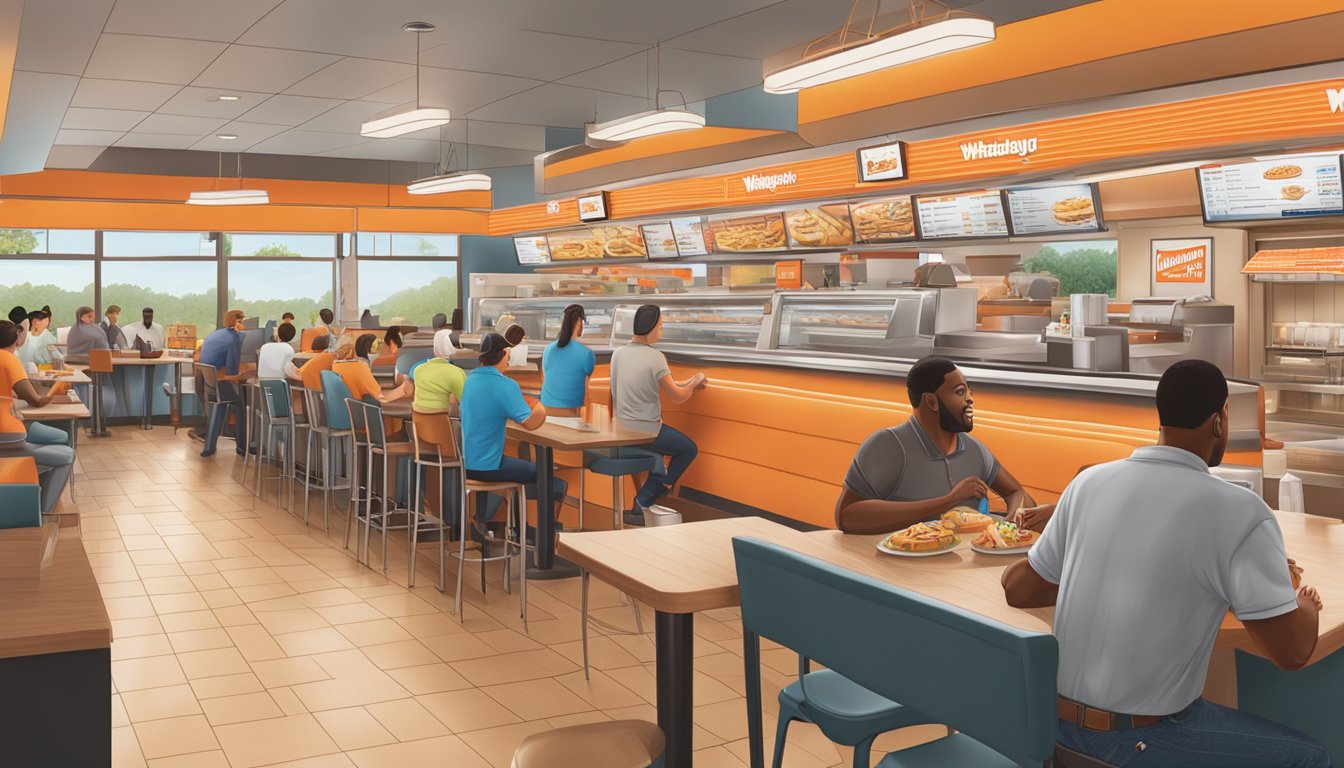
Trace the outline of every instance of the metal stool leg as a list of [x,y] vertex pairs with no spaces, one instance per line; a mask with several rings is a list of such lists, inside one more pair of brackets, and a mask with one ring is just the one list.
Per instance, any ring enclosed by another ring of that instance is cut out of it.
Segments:
[[588,614],[589,584],[590,575],[586,568],[581,570],[581,620],[582,642],[583,664],[585,680],[589,680],[589,630],[587,618]]
[[455,612],[461,620],[462,614],[462,592],[464,579],[467,531],[467,511],[470,495],[466,489],[466,477],[465,466],[460,471],[460,489],[459,498],[460,502],[458,519],[459,559],[455,597]]

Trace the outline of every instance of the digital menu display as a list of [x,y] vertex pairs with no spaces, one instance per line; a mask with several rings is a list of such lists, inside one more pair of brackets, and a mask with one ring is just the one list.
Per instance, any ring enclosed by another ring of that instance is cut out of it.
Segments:
[[850,204],[851,217],[858,243],[882,243],[916,239],[915,224],[911,198],[907,196],[877,198]]
[[976,237],[1001,237],[1009,235],[1001,194],[997,191],[982,191],[945,195],[915,196],[914,201],[915,213],[921,239],[971,238]]
[[677,258],[680,254],[677,247],[678,243],[671,222],[659,222],[650,224],[643,224],[640,228],[649,259],[654,260]]
[[609,207],[606,191],[579,196],[577,202],[580,220],[585,222],[606,220],[609,216]]
[[514,237],[514,245],[518,263],[525,266],[534,265],[543,265],[549,263],[549,251],[546,236],[534,236],[532,237]]
[[1101,231],[1103,224],[1095,186],[1090,184],[1077,184],[1034,188],[1006,189],[1004,193],[1011,235],[1023,235]]
[[1288,219],[1302,217],[1344,215],[1344,193],[1341,189],[1341,159],[1339,154],[1287,156],[1246,163],[1203,166],[1197,170],[1205,221],[1211,222],[1229,222]]
[[571,230],[550,233],[547,237],[551,262],[608,259],[641,259],[647,256],[643,237],[638,228],[629,226],[604,226],[587,229]]
[[853,232],[848,205],[841,203],[789,211],[785,213],[786,229],[790,245],[801,248],[826,248],[850,245],[854,240]]
[[727,252],[754,252],[787,250],[787,245],[783,215],[780,212],[762,215],[710,220],[711,232],[716,251]]
[[905,161],[905,143],[899,141],[856,149],[856,159],[858,166],[858,177],[861,182],[870,182],[900,180],[907,177]]
[[706,243],[703,226],[699,217],[676,218],[670,222],[674,232],[677,248],[681,256],[700,256],[707,255],[709,251]]

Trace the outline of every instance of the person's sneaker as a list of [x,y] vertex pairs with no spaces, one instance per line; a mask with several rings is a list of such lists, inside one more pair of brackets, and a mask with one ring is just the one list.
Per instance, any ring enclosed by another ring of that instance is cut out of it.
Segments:
[[208,458],[215,455],[215,451],[211,450],[202,450],[199,455],[204,458]]
[[643,527],[645,523],[643,508],[635,503],[632,509],[628,510],[623,513],[623,521],[625,526],[636,526]]

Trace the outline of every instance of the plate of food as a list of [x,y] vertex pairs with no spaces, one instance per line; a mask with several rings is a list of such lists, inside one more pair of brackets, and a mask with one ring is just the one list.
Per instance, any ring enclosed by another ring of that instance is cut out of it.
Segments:
[[955,532],[938,521],[918,523],[888,536],[877,544],[877,549],[885,554],[908,557],[926,557],[939,555],[954,550],[962,540]]
[[1005,521],[998,521],[995,525],[987,527],[971,544],[972,551],[992,555],[1025,554],[1039,538],[1041,534]]
[[1303,171],[1300,165],[1285,164],[1271,167],[1262,174],[1264,179],[1273,181],[1294,178],[1301,176]]
[[956,533],[961,534],[980,533],[996,522],[995,518],[966,506],[960,506],[946,512],[939,518],[941,522]]

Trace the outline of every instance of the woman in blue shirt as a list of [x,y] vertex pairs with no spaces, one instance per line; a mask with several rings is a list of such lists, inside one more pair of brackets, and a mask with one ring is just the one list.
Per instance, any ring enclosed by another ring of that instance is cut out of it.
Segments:
[[576,415],[585,404],[587,382],[595,367],[595,357],[592,351],[577,340],[583,333],[586,316],[584,308],[577,304],[570,304],[564,311],[559,338],[545,349],[542,356],[543,382],[540,400],[550,413],[557,415]]

